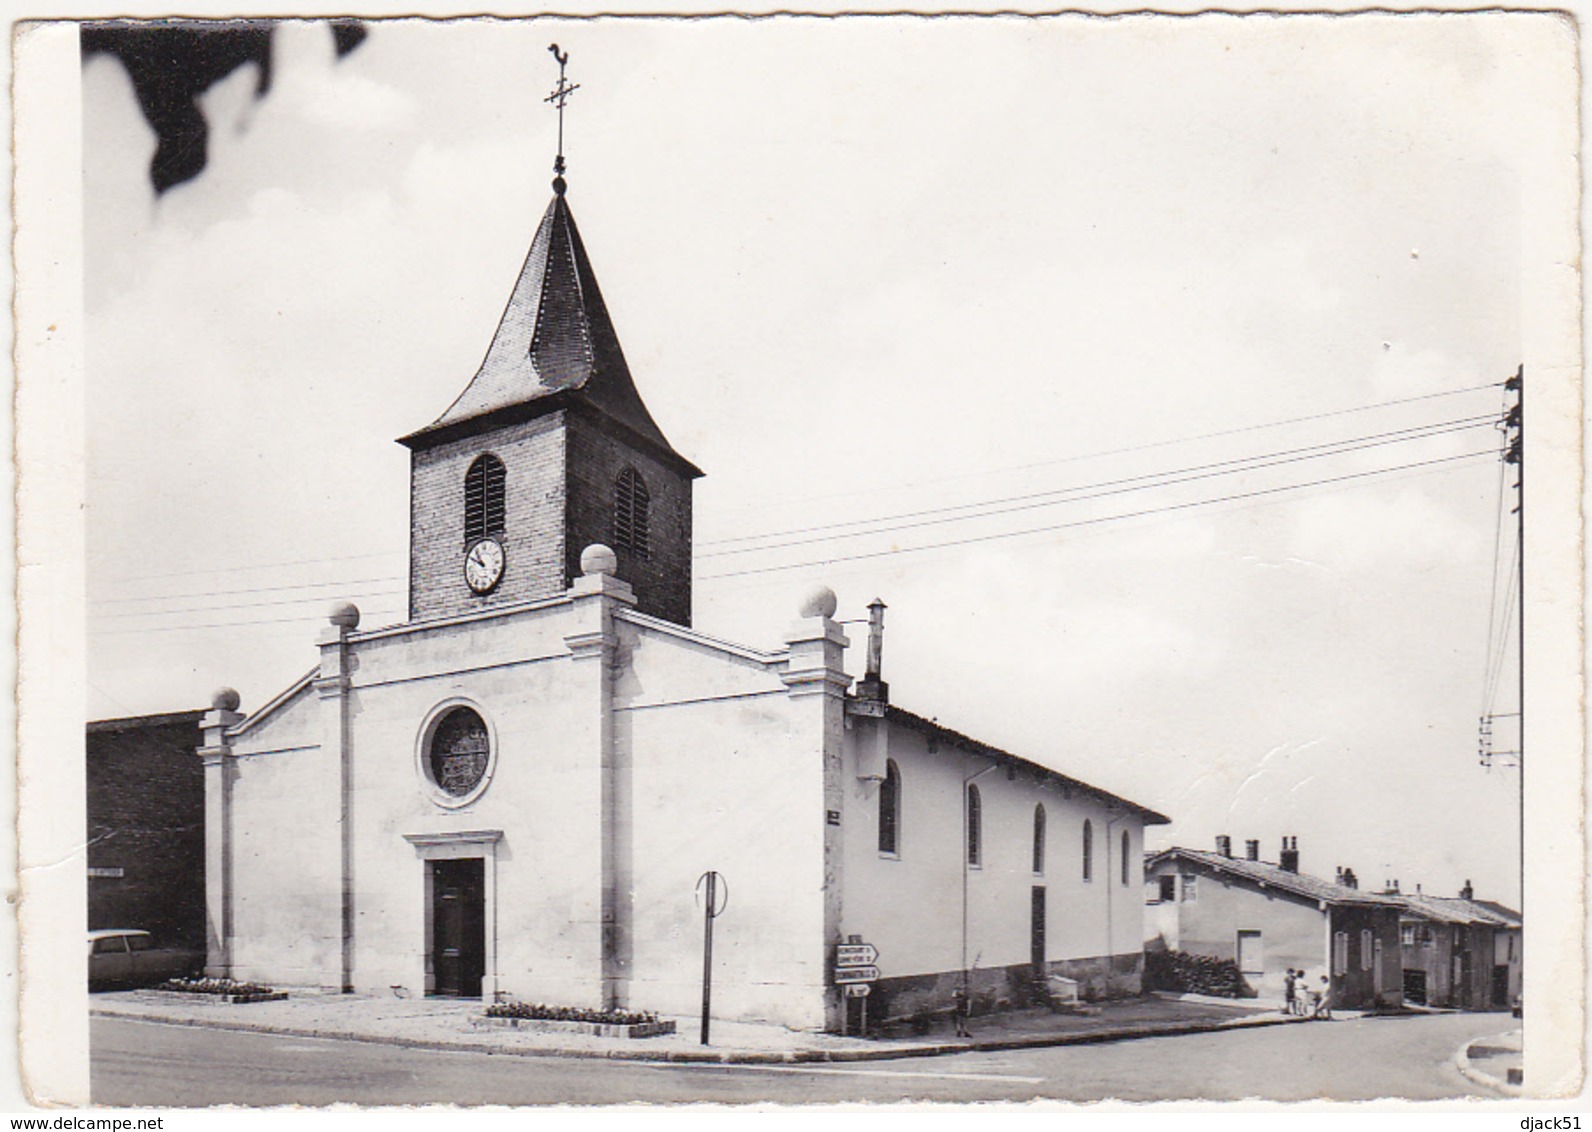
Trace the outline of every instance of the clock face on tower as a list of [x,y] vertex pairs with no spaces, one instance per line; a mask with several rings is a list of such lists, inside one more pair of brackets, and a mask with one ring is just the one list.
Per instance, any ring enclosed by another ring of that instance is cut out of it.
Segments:
[[471,590],[478,594],[486,594],[496,587],[502,576],[505,564],[505,555],[502,545],[493,538],[483,538],[472,544],[465,556],[464,568],[465,578]]

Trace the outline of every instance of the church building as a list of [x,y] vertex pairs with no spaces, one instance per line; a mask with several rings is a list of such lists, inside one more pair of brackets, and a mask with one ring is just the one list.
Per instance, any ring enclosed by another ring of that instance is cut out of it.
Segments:
[[996,749],[892,704],[880,672],[884,605],[875,602],[866,648],[853,651],[826,588],[805,600],[778,645],[756,649],[692,629],[692,482],[703,473],[672,446],[641,402],[559,177],[485,359],[457,399],[433,422],[400,439],[411,453],[409,615],[405,624],[364,629],[352,604],[333,609],[313,669],[248,715],[225,688],[203,718],[208,972],[216,976],[380,994],[443,995],[691,1015],[702,1002],[704,872],[723,878],[714,941],[713,1014],[819,1031],[845,1026],[848,997],[834,969],[840,944],[868,944],[876,951],[868,1014],[879,1020],[943,1009],[966,987],[976,1010],[1023,1001],[1052,974],[1075,979],[1086,996],[1137,992],[1142,958],[1143,831],[1164,816],[1028,759]]

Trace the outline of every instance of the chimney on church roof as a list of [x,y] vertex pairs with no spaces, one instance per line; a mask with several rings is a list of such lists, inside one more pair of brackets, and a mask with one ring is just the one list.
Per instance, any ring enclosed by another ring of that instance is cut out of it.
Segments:
[[1464,900],[1469,901],[1474,898],[1474,890],[1470,880],[1466,879],[1465,883],[1459,894],[1460,898]]
[[882,680],[882,650],[884,626],[884,611],[888,606],[877,596],[869,605],[869,632],[866,662],[866,674],[857,686],[856,694],[858,698],[888,704],[888,684]]
[[1231,858],[1232,854],[1232,846],[1231,839],[1229,835],[1222,834],[1215,837],[1216,853],[1225,858]]

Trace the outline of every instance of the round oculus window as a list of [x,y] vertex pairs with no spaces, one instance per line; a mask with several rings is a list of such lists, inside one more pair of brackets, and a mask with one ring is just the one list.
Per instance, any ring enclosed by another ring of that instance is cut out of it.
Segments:
[[490,736],[484,720],[471,708],[460,706],[451,709],[438,721],[432,732],[427,755],[427,769],[434,784],[447,796],[462,799],[476,791],[483,783],[490,761]]

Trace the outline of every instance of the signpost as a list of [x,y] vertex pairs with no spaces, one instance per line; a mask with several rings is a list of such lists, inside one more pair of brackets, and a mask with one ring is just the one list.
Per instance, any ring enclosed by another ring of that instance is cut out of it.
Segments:
[[867,999],[871,992],[871,985],[881,977],[877,962],[880,953],[873,945],[863,942],[859,936],[850,936],[847,942],[837,946],[833,979],[836,986],[843,987],[846,999],[860,999],[860,1031],[865,1037],[867,1028]]
[[[704,908],[704,958],[700,1042],[704,1046],[709,1045],[712,963],[713,921],[727,908],[728,896],[728,886],[718,872],[710,870],[701,875],[697,883],[698,892],[706,885]],[[723,899],[721,904],[719,898],[719,887],[722,885]]]

